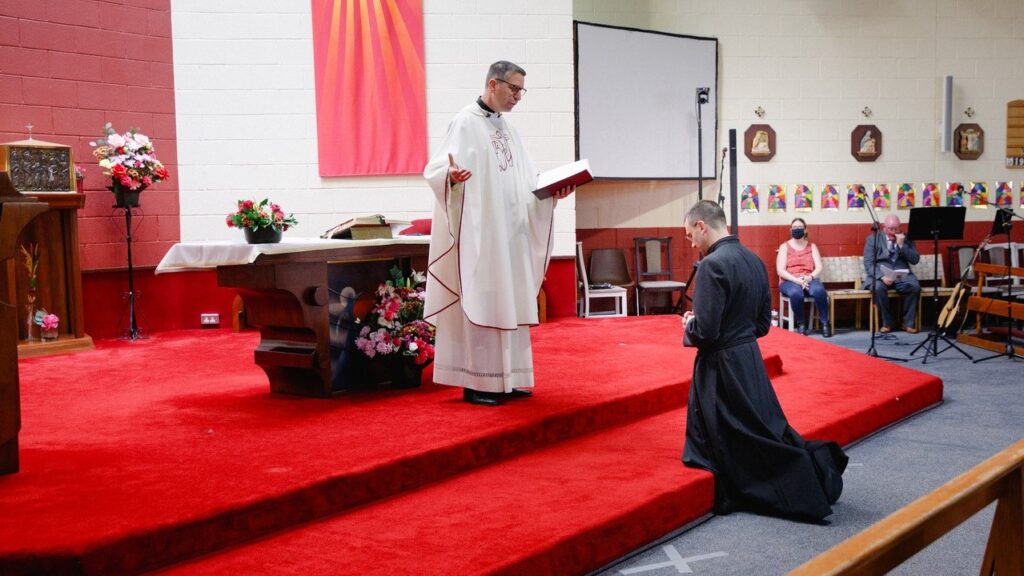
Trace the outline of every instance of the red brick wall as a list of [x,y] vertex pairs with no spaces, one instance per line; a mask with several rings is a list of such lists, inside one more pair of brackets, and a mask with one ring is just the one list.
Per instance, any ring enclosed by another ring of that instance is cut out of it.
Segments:
[[83,271],[125,268],[124,215],[112,209],[112,195],[104,188],[108,183],[91,152],[89,142],[102,136],[103,125],[109,121],[119,133],[136,126],[154,141],[158,158],[168,167],[172,177],[143,192],[141,215],[134,220],[133,259],[136,266],[154,266],[179,237],[179,211],[176,175],[176,142],[170,6],[169,0],[0,0],[0,143],[27,137],[25,125],[32,124],[34,138],[72,146],[75,162],[86,170],[84,207],[79,213],[80,254]]

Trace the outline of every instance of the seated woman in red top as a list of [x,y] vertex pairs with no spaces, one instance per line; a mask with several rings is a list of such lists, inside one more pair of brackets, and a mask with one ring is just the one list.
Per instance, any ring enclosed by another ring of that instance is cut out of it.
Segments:
[[808,331],[804,313],[804,296],[810,296],[814,301],[818,311],[822,326],[822,334],[826,339],[832,336],[829,321],[828,294],[818,278],[822,271],[821,256],[816,245],[808,241],[805,221],[801,218],[795,218],[791,223],[791,237],[778,248],[776,267],[780,281],[780,293],[789,298],[797,331],[806,335]]

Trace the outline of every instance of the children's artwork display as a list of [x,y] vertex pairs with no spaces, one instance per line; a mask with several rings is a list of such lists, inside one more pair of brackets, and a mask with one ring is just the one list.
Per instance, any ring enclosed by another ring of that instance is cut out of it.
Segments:
[[748,213],[755,213],[759,212],[759,205],[760,207],[759,196],[757,186],[748,184],[743,186],[741,190],[740,205],[743,212]]
[[932,182],[922,182],[921,192],[922,200],[921,205],[924,207],[936,207],[941,206],[940,193],[940,188],[938,183]]
[[988,192],[987,183],[983,182],[971,182],[970,188],[971,206],[972,208],[981,209],[987,209],[988,205]]
[[810,186],[803,184],[795,184],[793,187],[793,204],[795,212],[810,212],[813,208],[813,191]]
[[996,182],[995,193],[995,205],[998,207],[1013,207],[1013,183],[1010,181],[1000,181]]
[[964,206],[964,196],[965,192],[963,184],[959,182],[947,182],[946,187],[946,206]]
[[770,184],[768,187],[768,202],[767,211],[772,213],[785,212],[786,210],[786,196],[784,186],[776,184]]
[[866,187],[862,184],[847,184],[847,211],[861,211],[865,209],[866,195]]
[[891,205],[891,195],[890,186],[887,184],[875,184],[873,189],[872,200],[872,207],[879,209],[890,209]]
[[821,206],[823,211],[838,211],[840,206],[840,197],[837,184],[824,184],[821,189]]
[[897,193],[897,208],[900,210],[909,210],[915,206],[916,191],[913,183],[901,183],[898,188]]

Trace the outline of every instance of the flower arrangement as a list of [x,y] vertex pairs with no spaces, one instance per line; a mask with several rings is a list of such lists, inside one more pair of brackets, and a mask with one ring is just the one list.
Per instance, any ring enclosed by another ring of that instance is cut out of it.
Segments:
[[252,200],[237,200],[237,211],[227,216],[226,223],[228,227],[245,228],[256,230],[262,228],[272,228],[282,231],[287,231],[291,226],[296,226],[298,222],[291,213],[286,216],[278,204],[270,203],[266,198],[258,203]]
[[80,167],[79,165],[75,164],[74,167],[74,171],[76,180],[83,180],[85,177],[85,169]]
[[139,190],[169,177],[168,171],[156,157],[153,145],[150,139],[135,128],[131,128],[124,134],[117,133],[109,122],[104,127],[106,136],[91,143],[97,149],[92,152],[99,161],[99,166],[104,169],[104,175],[111,176],[114,182],[131,190]]
[[370,314],[368,321],[361,330],[355,342],[358,349],[369,358],[393,355],[411,358],[416,365],[425,365],[434,358],[435,327],[423,319],[426,275],[414,271],[407,279],[398,267],[390,269],[391,279],[378,286],[376,303]]
[[36,323],[44,330],[56,330],[59,326],[59,318],[56,314],[49,313],[42,309],[36,312]]

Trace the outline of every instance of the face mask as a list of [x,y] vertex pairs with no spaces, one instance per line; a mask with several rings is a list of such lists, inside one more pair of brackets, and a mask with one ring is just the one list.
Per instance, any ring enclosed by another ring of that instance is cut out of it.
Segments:
[[791,229],[791,234],[792,238],[796,239],[800,239],[804,237],[805,233],[805,229]]

